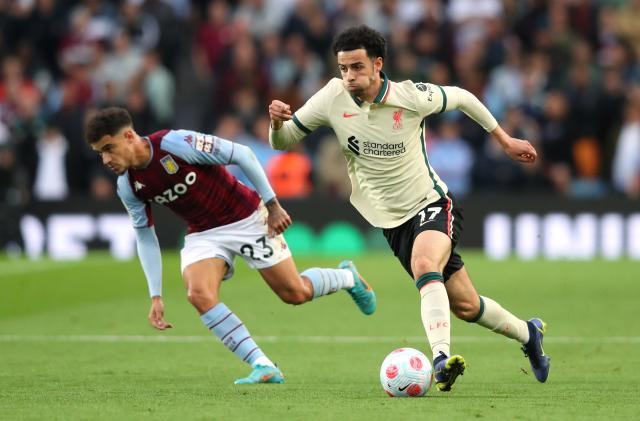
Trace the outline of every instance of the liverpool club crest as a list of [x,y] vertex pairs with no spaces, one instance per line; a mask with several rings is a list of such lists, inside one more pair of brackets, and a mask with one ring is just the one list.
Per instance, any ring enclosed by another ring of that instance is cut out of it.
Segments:
[[393,112],[393,119],[394,123],[393,125],[393,129],[396,130],[402,129],[403,125],[402,119],[402,115],[404,111],[404,109],[400,108],[398,110]]

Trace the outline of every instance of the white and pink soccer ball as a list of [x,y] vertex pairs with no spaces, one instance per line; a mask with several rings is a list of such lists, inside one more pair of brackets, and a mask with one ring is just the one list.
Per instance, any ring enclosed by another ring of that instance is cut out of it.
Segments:
[[417,397],[424,396],[430,388],[433,378],[433,372],[431,363],[423,353],[413,348],[400,348],[391,352],[383,361],[380,372],[380,380],[383,388],[388,395],[392,397]]

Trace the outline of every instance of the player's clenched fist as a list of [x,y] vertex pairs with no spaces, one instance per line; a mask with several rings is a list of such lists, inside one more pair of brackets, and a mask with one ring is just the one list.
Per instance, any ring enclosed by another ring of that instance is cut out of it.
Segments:
[[291,120],[292,116],[290,105],[278,100],[273,100],[269,106],[269,114],[272,121],[272,125],[276,129],[274,122],[279,126],[281,122]]

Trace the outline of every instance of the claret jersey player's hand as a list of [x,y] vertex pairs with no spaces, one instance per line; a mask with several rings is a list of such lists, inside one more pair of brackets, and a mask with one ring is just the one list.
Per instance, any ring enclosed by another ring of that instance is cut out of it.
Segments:
[[164,319],[164,304],[162,298],[158,296],[153,296],[150,311],[148,317],[150,324],[155,328],[159,330],[163,330],[174,327],[171,323],[166,322]]
[[274,198],[265,205],[268,211],[268,218],[269,236],[272,237],[281,234],[290,226],[292,222],[291,218],[286,211],[282,208],[280,204],[276,198]]

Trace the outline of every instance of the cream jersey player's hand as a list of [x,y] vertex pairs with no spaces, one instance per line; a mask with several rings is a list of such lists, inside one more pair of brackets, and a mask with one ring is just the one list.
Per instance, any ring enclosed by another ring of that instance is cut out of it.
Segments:
[[279,127],[282,123],[282,122],[290,120],[292,118],[292,114],[290,105],[278,100],[273,100],[269,106],[269,114],[272,121],[272,126],[277,126]]
[[171,323],[166,322],[164,319],[164,305],[161,297],[157,296],[152,297],[152,302],[151,307],[148,318],[151,325],[155,328],[159,330],[163,330],[174,327]]
[[532,163],[536,161],[537,157],[537,153],[534,147],[529,143],[531,142],[525,140],[514,138],[509,135],[498,125],[491,133],[502,147],[506,154],[514,160],[525,163]]
[[282,233],[290,226],[292,222],[291,218],[288,214],[280,205],[278,201],[274,198],[266,204],[268,212],[268,218],[267,222],[269,231],[269,236],[272,237],[278,235]]
[[514,160],[525,163],[532,163],[536,161],[537,157],[537,153],[534,147],[530,143],[529,141],[524,140],[510,137],[507,143],[505,144],[504,149],[508,156],[509,156]]

